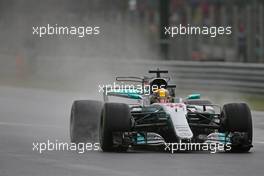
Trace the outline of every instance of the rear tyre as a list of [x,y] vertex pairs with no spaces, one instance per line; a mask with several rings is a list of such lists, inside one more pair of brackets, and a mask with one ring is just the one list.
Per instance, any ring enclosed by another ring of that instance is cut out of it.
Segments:
[[100,115],[102,108],[102,103],[98,101],[90,100],[81,100],[77,101],[74,101],[71,109],[70,126],[70,134],[71,142],[76,143],[85,142],[92,141],[90,142],[95,142],[97,138],[98,134],[97,131],[98,131]]
[[122,151],[126,151],[128,147],[122,145],[122,141],[118,141],[120,142],[118,143],[114,142],[114,136],[113,132],[116,132],[115,135],[120,133],[120,139],[122,140],[122,132],[124,131],[128,131],[131,127],[131,115],[129,106],[127,104],[119,103],[105,103],[101,114],[101,118],[99,132],[99,136],[101,149],[105,152]]
[[[236,145],[231,144],[231,152],[248,152],[252,146],[252,138],[253,134],[252,125],[252,118],[250,110],[247,104],[245,103],[229,103],[231,104],[226,104],[223,106],[222,115],[221,113],[222,119],[222,127],[223,131],[232,133],[241,132],[247,134],[242,138],[244,139],[238,139],[240,140],[240,144]],[[232,143],[232,139],[231,137],[231,141]]]

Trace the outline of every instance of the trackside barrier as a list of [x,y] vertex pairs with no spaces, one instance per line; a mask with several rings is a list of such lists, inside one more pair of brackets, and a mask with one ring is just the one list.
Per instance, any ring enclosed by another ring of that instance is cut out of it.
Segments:
[[[146,75],[149,70],[157,68],[163,69],[167,69],[172,79],[179,89],[203,90],[232,91],[253,94],[264,94],[264,64],[241,63],[221,62],[173,61],[142,60],[134,60],[106,59],[90,60],[86,58],[79,58],[78,62],[74,59],[67,58],[66,61],[61,59],[55,60],[55,64],[68,72],[66,75],[64,71],[63,78],[67,76],[68,79],[72,78],[76,78],[75,74],[83,74],[90,75],[89,70],[97,70],[98,74],[108,74],[110,80],[114,76],[124,75],[129,76],[139,76]],[[44,69],[44,74],[50,74],[50,77],[54,77],[52,70]],[[47,63],[41,63],[40,66],[47,65],[49,63],[46,59],[42,59]],[[85,68],[86,73],[80,73],[80,68]],[[69,70],[67,66],[63,67],[63,64],[72,66]],[[83,65],[77,68],[76,63]],[[55,73],[58,67],[54,67]]]
[[166,62],[154,62],[146,63],[148,66],[153,65],[158,66],[163,69],[168,69],[171,76],[175,81],[178,87],[183,89],[188,88],[193,89],[193,88],[205,90],[211,90],[213,89],[223,91],[235,91],[253,94],[264,94],[264,64],[235,63],[211,62],[194,62],[172,61],[168,61]]
[[[264,94],[264,64],[216,62],[204,62],[182,61],[168,61],[146,60],[126,60],[107,58],[96,59],[73,57],[44,57],[39,56],[39,58],[34,65],[34,69],[30,68],[31,64],[28,60],[27,73],[26,77],[34,77],[34,80],[45,81],[49,83],[56,81],[71,83],[73,81],[77,84],[83,84],[87,81],[94,79],[100,82],[108,80],[116,76],[120,76],[124,75],[129,76],[139,76],[146,75],[149,70],[158,68],[163,69],[167,69],[172,79],[179,89],[203,90],[232,91],[253,94]],[[14,57],[9,57],[1,55],[1,68],[0,72],[2,77],[10,77],[17,75],[17,64]],[[30,69],[35,71],[31,73]]]

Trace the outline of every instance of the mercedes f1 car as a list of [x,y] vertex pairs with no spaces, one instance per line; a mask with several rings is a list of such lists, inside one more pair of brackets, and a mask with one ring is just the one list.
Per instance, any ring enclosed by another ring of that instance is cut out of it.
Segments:
[[[200,94],[192,94],[185,98],[177,98],[175,95],[176,85],[169,84],[171,78],[160,75],[169,71],[156,69],[148,72],[156,75],[153,77],[117,77],[116,81],[123,83],[132,83],[137,85],[141,85],[141,89],[129,86],[116,89],[112,87],[104,87],[104,101],[102,102],[91,100],[82,100],[74,101],[71,111],[70,126],[70,133],[71,141],[77,143],[86,141],[91,137],[91,133],[99,128],[99,140],[102,151],[110,152],[115,151],[126,151],[129,147],[145,145],[149,146],[163,145],[167,143],[211,143],[213,142],[226,144],[229,143],[231,147],[229,152],[248,152],[252,146],[252,119],[250,109],[246,103],[232,103],[226,104],[222,107],[208,100],[200,98]],[[130,103],[110,102],[108,98],[113,97],[128,98],[126,99],[136,100],[136,103]]]

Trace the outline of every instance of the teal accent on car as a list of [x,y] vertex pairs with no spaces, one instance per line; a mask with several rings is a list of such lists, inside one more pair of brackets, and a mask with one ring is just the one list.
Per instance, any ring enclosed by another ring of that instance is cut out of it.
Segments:
[[118,94],[126,97],[128,98],[135,99],[139,100],[137,99],[142,99],[141,92],[137,90],[129,89],[124,89],[122,90],[110,92],[108,93]]
[[134,99],[142,99],[142,96],[138,94],[128,94],[129,98]]
[[201,98],[201,94],[192,94],[188,96],[187,99],[200,99]]
[[137,144],[146,144],[146,140],[144,135],[140,133],[137,133],[134,137],[133,135],[132,141]]
[[137,135],[137,140],[136,138],[137,144],[145,144],[146,143],[144,135],[143,135],[139,133]]
[[207,141],[206,139],[205,143],[216,143],[221,142],[219,143],[226,144],[231,143],[231,138],[230,134],[222,133],[212,133],[207,136]]
[[231,143],[230,135],[229,135],[225,133],[219,133],[218,135],[219,141],[220,141],[225,144],[227,143]]

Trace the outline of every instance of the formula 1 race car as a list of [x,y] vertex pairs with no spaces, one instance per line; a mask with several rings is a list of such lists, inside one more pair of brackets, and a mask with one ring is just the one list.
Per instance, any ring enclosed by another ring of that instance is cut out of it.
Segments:
[[[229,150],[223,151],[236,152],[248,152],[252,146],[252,119],[250,109],[246,103],[229,103],[221,107],[208,100],[200,98],[200,94],[192,94],[185,98],[177,98],[175,95],[176,85],[170,85],[170,77],[163,77],[160,75],[169,71],[156,69],[148,71],[156,77],[117,77],[116,81],[120,83],[134,83],[128,86],[104,87],[104,102],[89,100],[79,100],[74,102],[72,106],[70,122],[70,130],[71,142],[78,143],[87,141],[91,137],[91,133],[99,128],[99,140],[102,151],[110,152],[115,151],[126,151],[129,147],[138,146],[154,146],[165,145],[175,143],[208,143],[229,144]],[[137,103],[131,103],[109,102],[110,97],[126,98],[130,100],[135,100]]]

